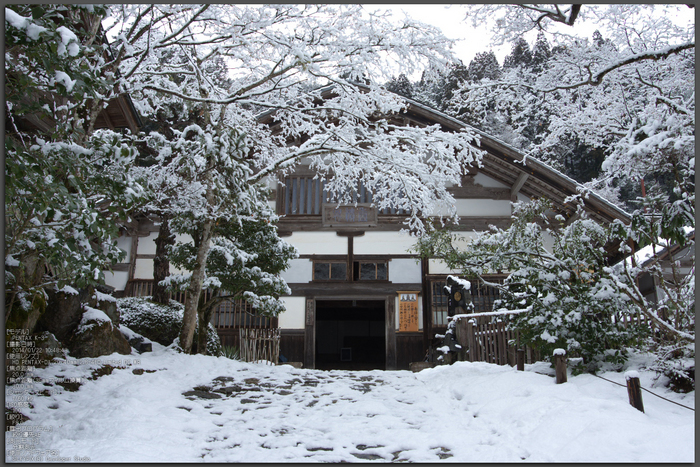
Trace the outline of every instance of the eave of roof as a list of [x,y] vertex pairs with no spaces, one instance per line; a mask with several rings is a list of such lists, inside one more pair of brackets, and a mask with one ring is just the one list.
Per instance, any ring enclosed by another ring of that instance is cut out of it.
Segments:
[[[440,111],[405,96],[400,96],[409,104],[404,114],[409,117],[413,114],[427,120],[441,125],[447,129],[454,131],[466,129],[480,136],[479,147],[485,151],[483,172],[511,187],[521,174],[527,174],[528,177],[521,191],[529,197],[546,197],[564,208],[566,198],[573,195],[585,193],[583,199],[591,215],[599,221],[609,222],[618,219],[627,224],[631,221],[631,215],[624,210],[598,195],[588,190],[576,181],[535,158],[524,155],[512,146],[491,136],[480,130]],[[258,115],[258,121],[270,123],[276,110],[269,110]],[[316,89],[325,98],[330,96],[336,85],[330,84]],[[368,91],[369,87],[363,84],[355,83],[357,87]],[[570,206],[568,214],[573,214],[573,206]]]

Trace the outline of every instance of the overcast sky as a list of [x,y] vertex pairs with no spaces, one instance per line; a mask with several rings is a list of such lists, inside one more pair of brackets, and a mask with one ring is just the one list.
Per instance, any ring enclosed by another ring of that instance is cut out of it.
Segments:
[[393,11],[393,15],[398,19],[403,17],[402,12],[404,12],[413,19],[439,27],[446,36],[458,41],[455,45],[454,52],[467,67],[477,53],[492,49],[501,64],[504,58],[510,51],[510,45],[494,48],[490,47],[490,35],[485,27],[474,29],[465,18],[466,10],[459,5],[437,4],[407,4],[401,5],[395,4],[367,5],[367,9],[388,9]]
[[[485,26],[473,28],[470,21],[466,20],[466,11],[461,5],[435,4],[368,4],[364,6],[369,10],[380,9],[389,9],[397,19],[403,18],[403,12],[413,19],[439,27],[446,36],[457,41],[453,50],[467,67],[477,53],[492,50],[502,66],[505,56],[511,52],[511,44],[495,47],[490,46],[491,37]],[[595,24],[577,21],[575,34],[589,38],[597,28]],[[694,22],[694,9],[687,8],[679,10],[677,20],[681,23],[686,21]],[[536,36],[536,32],[524,37],[533,46]]]

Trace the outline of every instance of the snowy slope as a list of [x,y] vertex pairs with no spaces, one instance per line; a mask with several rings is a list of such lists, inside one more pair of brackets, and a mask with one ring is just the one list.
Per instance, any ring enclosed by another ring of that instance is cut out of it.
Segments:
[[[181,355],[154,343],[154,353],[126,357],[116,354],[79,364],[73,359],[34,372],[42,382],[32,382],[33,408],[21,410],[32,419],[16,427],[14,432],[6,432],[6,460],[11,461],[17,434],[39,424],[46,429],[36,438],[36,450],[64,459],[76,456],[99,462],[336,462],[340,461],[483,462],[694,462],[694,412],[643,392],[645,414],[629,406],[626,389],[591,375],[569,376],[567,383],[556,385],[547,364],[527,365],[524,373],[513,368],[482,363],[459,363],[413,373],[407,371],[361,372],[302,370],[291,367],[243,363],[219,357]],[[642,386],[694,409],[694,394],[679,395],[654,386],[653,374],[640,369]],[[81,378],[79,390],[71,392],[58,385],[44,385],[51,378]],[[111,365],[125,367],[91,380],[93,371],[111,361]],[[600,376],[624,384],[624,373],[608,372]],[[630,365],[638,369],[644,358]],[[9,398],[13,387],[5,386]]]

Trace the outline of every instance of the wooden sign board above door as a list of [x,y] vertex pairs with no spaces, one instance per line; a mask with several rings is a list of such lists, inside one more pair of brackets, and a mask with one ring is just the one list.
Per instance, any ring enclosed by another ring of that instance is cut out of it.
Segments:
[[366,204],[349,205],[323,204],[322,217],[323,226],[328,227],[372,227],[377,226],[378,216],[376,208]]

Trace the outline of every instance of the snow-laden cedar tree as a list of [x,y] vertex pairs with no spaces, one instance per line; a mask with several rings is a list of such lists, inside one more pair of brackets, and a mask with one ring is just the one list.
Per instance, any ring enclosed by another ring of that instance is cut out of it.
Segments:
[[[105,51],[96,28],[88,28],[84,18],[97,18],[97,25],[105,10],[101,7],[49,5],[12,5],[5,9],[5,90],[7,123],[5,129],[5,287],[6,325],[12,327],[32,327],[45,305],[47,288],[82,287],[104,283],[103,271],[122,258],[123,252],[115,245],[118,232],[116,221],[125,217],[132,208],[143,200],[144,188],[127,172],[135,154],[128,137],[106,130],[94,131],[95,119],[113,93],[113,73],[103,68]],[[28,120],[37,122],[42,131],[29,131],[23,123]]]
[[[279,173],[290,171],[304,159],[325,180],[328,189],[342,196],[360,181],[373,192],[377,208],[393,207],[407,211],[406,229],[422,231],[424,218],[436,212],[447,212],[454,217],[453,198],[445,187],[460,183],[462,168],[479,161],[482,152],[475,147],[476,135],[471,132],[445,133],[437,125],[423,128],[395,126],[388,117],[401,113],[405,100],[377,85],[400,73],[410,74],[420,66],[442,68],[455,57],[448,51],[449,41],[433,27],[407,19],[394,23],[386,13],[368,11],[360,5],[209,5],[122,5],[110,7],[111,26],[106,33],[115,40],[114,58],[122,73],[119,85],[131,95],[141,114],[152,115],[176,102],[200,115],[201,121],[182,133],[190,136],[165,137],[158,166],[163,168],[171,188],[163,190],[162,201],[175,204],[173,210],[189,210],[198,237],[180,344],[185,352],[191,351],[191,337],[215,224],[222,216],[217,191],[226,185],[219,182],[216,165],[231,162],[231,169],[237,171],[234,197],[245,203],[264,202],[258,183],[277,179]],[[193,162],[185,165],[166,163],[171,154],[183,153],[185,146]],[[240,151],[229,151],[232,130],[241,137]],[[267,111],[268,120],[258,118]]]
[[[451,268],[498,288],[501,298],[494,303],[494,311],[514,311],[507,320],[509,326],[518,331],[520,344],[534,347],[544,355],[551,355],[554,348],[564,348],[570,357],[582,357],[584,366],[592,371],[603,361],[624,362],[627,347],[641,344],[645,328],[635,324],[624,326],[621,320],[639,314],[639,307],[624,291],[633,284],[626,283],[626,276],[615,274],[607,263],[608,254],[605,248],[611,238],[610,230],[587,218],[583,209],[579,209],[580,217],[567,225],[561,216],[551,217],[551,203],[543,199],[531,202],[514,204],[513,224],[506,230],[493,227],[491,231],[481,233],[471,240],[458,237],[446,229],[436,231],[419,241],[418,248],[423,256],[442,259]],[[485,277],[498,271],[507,272],[508,276],[502,284],[489,282]]]
[[[688,166],[694,159],[695,71],[695,24],[685,24],[679,19],[689,8],[685,5],[477,5],[469,7],[469,16],[475,24],[488,17],[493,28],[493,45],[519,40],[530,31],[537,30],[552,42],[551,54],[544,64],[533,67],[512,67],[506,69],[501,79],[487,83],[467,83],[457,92],[449,108],[469,113],[478,109],[482,102],[494,102],[506,108],[495,112],[513,118],[508,122],[519,135],[525,127],[537,129],[514,144],[532,155],[562,168],[565,164],[560,162],[580,146],[604,152],[606,159],[600,166],[600,173],[588,184],[605,196],[611,196],[623,186],[640,187],[639,179],[673,178],[673,165]],[[590,40],[578,33],[578,26],[585,21],[594,22],[599,29]],[[540,113],[542,125],[522,125]],[[672,184],[666,184],[668,194],[673,190]]]

